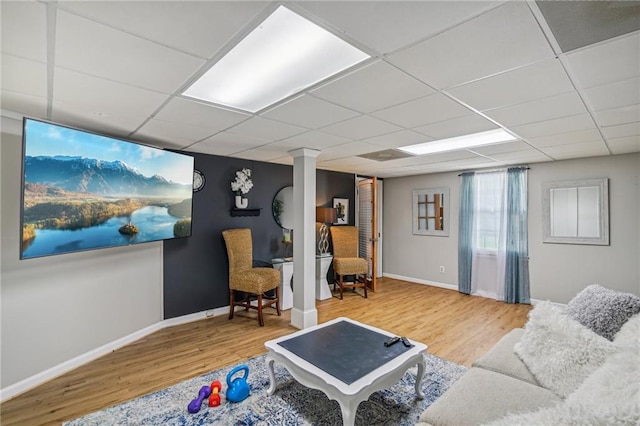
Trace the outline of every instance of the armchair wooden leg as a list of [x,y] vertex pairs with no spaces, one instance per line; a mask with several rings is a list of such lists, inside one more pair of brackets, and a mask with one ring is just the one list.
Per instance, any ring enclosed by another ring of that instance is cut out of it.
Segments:
[[234,313],[234,306],[235,308],[234,301],[234,290],[230,289],[230,305],[229,320],[233,319]]
[[279,316],[281,316],[280,305],[280,286],[278,286],[275,288],[276,300],[276,304],[275,302],[277,314]]
[[263,306],[262,305],[262,300],[263,296],[264,295],[260,294],[257,296],[258,304],[257,308],[258,310],[258,318],[259,324],[260,326],[264,326],[264,323],[262,313]]
[[366,276],[363,276],[364,292],[364,298],[368,298],[367,293],[367,280]]
[[343,297],[343,276],[341,275],[339,275],[339,282],[340,298],[342,301]]

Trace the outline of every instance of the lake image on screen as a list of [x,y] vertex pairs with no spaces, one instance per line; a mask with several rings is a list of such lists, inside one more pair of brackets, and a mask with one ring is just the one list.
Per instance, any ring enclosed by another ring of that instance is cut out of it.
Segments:
[[99,248],[133,244],[187,236],[191,233],[193,158],[188,156],[34,120],[25,120],[25,142],[21,258],[30,258]]

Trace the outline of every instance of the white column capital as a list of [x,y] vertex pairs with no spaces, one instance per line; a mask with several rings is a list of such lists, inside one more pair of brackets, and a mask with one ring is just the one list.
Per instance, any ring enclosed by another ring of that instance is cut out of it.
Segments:
[[320,151],[315,149],[307,148],[297,148],[289,151],[288,152],[289,155],[294,158],[299,157],[308,157],[315,158],[322,152]]

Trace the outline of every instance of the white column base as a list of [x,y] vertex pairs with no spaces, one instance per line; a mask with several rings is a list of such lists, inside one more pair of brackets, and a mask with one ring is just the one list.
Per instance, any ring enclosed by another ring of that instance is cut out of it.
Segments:
[[295,307],[293,307],[291,311],[291,325],[296,328],[301,329],[305,329],[309,327],[317,325],[317,311],[315,308],[307,311],[303,311]]

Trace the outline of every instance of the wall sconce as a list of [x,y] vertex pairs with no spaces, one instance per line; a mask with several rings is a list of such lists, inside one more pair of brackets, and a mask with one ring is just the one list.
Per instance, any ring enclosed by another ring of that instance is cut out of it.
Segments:
[[335,208],[327,207],[316,207],[316,222],[321,224],[319,230],[319,234],[318,251],[321,256],[327,255],[329,245],[328,240],[328,235],[329,231],[326,224],[336,222],[337,215]]

